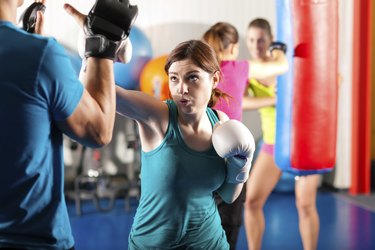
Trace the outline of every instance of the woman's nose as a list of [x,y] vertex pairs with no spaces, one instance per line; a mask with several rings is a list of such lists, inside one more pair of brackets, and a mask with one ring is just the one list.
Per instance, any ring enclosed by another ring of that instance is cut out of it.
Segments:
[[183,82],[181,82],[178,87],[178,92],[179,94],[183,94],[187,93],[187,85]]

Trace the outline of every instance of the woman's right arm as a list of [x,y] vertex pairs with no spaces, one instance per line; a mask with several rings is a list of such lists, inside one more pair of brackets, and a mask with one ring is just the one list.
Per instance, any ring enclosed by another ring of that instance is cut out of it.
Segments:
[[168,109],[166,104],[158,99],[140,91],[133,90],[129,90],[116,86],[116,100],[117,104],[116,109],[117,113],[140,122],[145,122],[153,120],[160,120],[164,118],[169,113],[165,112]]
[[140,91],[129,90],[116,86],[116,111],[120,114],[136,121],[138,125],[140,136],[142,143],[142,148],[145,152],[151,150],[157,147],[165,137],[165,133],[168,127],[169,117],[169,112],[167,104],[154,97]]
[[242,109],[245,110],[253,110],[265,107],[274,106],[276,105],[276,97],[260,97],[244,96],[242,102]]
[[280,75],[287,72],[288,68],[288,63],[287,58],[283,51],[281,50],[275,49],[272,53],[272,59],[269,61],[261,62],[250,60],[249,61],[249,74],[248,78],[250,79],[254,78],[259,79],[264,79],[266,78],[275,76]]

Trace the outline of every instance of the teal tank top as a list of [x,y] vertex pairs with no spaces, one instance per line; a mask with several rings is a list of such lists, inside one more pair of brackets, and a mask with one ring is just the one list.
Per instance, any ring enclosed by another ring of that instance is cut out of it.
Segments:
[[[178,124],[177,118],[178,114],[176,104],[171,100],[166,101],[169,108],[169,125],[164,140],[157,148],[149,152],[142,152],[141,183],[141,196],[129,237],[129,249],[191,249],[220,250],[229,249],[216,204],[213,197],[213,192],[219,188],[225,180],[226,172],[225,162],[212,147],[206,151],[194,151],[186,145],[182,137]],[[213,127],[218,120],[212,109],[207,108],[207,114]]]

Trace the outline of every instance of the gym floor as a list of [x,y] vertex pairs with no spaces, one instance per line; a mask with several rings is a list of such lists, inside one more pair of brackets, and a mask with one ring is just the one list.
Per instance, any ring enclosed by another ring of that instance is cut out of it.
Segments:
[[[357,196],[351,196],[344,192],[335,192],[320,190],[318,194],[317,204],[320,217],[320,229],[318,250],[366,250],[375,249],[375,195]],[[108,212],[101,212],[97,211],[92,201],[85,201],[82,205],[82,213],[79,217],[76,213],[75,201],[67,200],[72,228],[76,243],[75,246],[76,250],[97,250],[101,249],[126,250],[128,236],[137,205],[137,199],[130,200],[130,210],[124,200],[117,198],[114,208]],[[298,218],[294,200],[294,193],[281,192],[273,192],[265,207],[266,227],[262,250],[295,250],[303,249],[298,229]],[[237,250],[247,250],[247,245],[243,226],[239,236]]]

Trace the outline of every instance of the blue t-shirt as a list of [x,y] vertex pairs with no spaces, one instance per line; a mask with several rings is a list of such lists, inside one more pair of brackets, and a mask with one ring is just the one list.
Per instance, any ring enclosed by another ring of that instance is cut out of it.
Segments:
[[83,86],[79,81],[63,48],[53,39],[30,34],[18,28],[9,22],[0,21],[0,122],[0,149],[1,155],[0,172],[0,247],[8,247],[15,246],[19,248],[36,249],[70,249],[74,244],[64,197],[64,171],[62,145],[62,133],[57,127],[55,122],[66,119],[76,108],[83,93]]
[[[188,147],[183,140],[177,121],[177,108],[173,101],[168,100],[169,112],[169,125],[164,139],[160,146],[149,152],[142,152],[141,185],[141,197],[129,238],[129,249],[192,249],[219,250],[230,249],[222,225],[213,194],[225,181],[226,169],[224,160],[218,156],[213,147],[205,151],[195,151]],[[206,112],[213,126],[218,119],[209,107]]]

